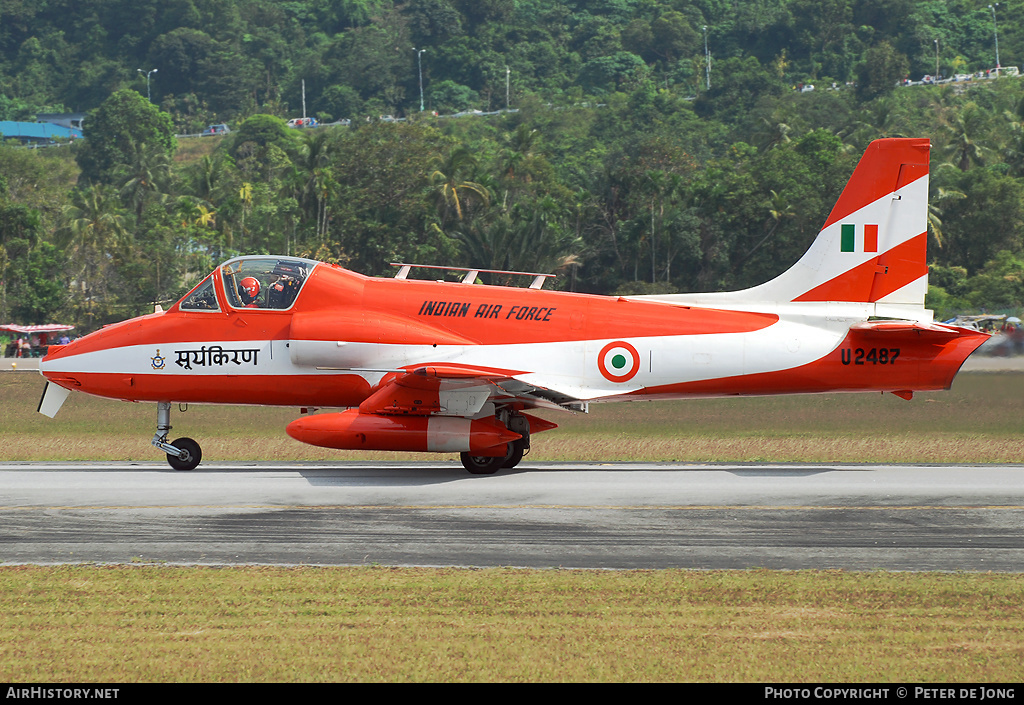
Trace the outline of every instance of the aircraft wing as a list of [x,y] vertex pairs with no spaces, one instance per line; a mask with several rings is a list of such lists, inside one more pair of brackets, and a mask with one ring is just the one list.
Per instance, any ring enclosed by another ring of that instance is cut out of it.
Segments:
[[359,405],[360,413],[396,415],[421,415],[454,416],[471,418],[491,413],[484,407],[488,404],[519,404],[523,408],[546,408],[559,409],[578,400],[556,391],[522,381],[516,376],[528,374],[524,371],[500,369],[448,363],[413,365],[407,369],[393,371],[383,378],[378,389]]

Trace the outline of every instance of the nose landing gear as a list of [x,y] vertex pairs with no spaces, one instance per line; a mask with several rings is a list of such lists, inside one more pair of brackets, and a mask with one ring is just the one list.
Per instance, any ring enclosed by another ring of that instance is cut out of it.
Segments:
[[201,461],[202,457],[201,446],[191,438],[181,438],[169,443],[166,439],[171,428],[170,421],[170,402],[159,402],[157,430],[151,442],[154,446],[167,453],[167,460],[171,467],[179,471],[190,471],[197,467]]

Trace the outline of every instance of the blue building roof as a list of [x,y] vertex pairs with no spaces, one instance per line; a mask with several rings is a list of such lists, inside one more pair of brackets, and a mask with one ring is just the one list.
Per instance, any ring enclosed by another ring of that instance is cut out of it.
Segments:
[[17,139],[39,141],[55,139],[81,139],[83,135],[81,130],[47,123],[7,121],[0,121],[0,134],[6,139]]

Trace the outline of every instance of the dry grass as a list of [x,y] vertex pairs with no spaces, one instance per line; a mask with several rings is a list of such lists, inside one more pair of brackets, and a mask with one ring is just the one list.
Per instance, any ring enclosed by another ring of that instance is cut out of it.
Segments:
[[1024,673],[1024,616],[1019,608],[1024,594],[1022,576],[972,575],[645,571],[610,572],[428,569],[81,567],[0,569],[0,608],[5,617],[0,633],[0,678],[8,682],[145,682],[546,681],[819,682],[842,683],[919,682],[1019,682]]
[[189,164],[202,158],[211,155],[224,138],[223,134],[196,138],[186,138],[178,140],[178,147],[173,158],[176,165]]

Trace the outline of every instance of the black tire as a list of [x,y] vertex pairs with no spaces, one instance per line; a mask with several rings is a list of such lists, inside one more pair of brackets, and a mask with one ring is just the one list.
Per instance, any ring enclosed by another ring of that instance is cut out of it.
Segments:
[[505,457],[501,467],[506,469],[516,467],[522,459],[525,453],[525,446],[518,441],[510,444],[512,448],[511,452]]
[[493,474],[502,467],[509,455],[492,457],[482,456],[475,456],[468,452],[461,452],[460,458],[464,467],[470,474],[479,475],[488,475]]
[[180,458],[171,454],[167,454],[167,460],[171,467],[179,471],[190,471],[196,468],[202,460],[202,454],[200,446],[197,442],[189,438],[181,438],[172,442],[171,445],[186,452],[184,456]]

